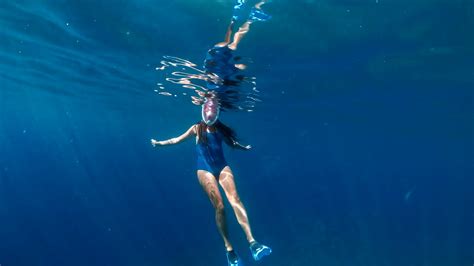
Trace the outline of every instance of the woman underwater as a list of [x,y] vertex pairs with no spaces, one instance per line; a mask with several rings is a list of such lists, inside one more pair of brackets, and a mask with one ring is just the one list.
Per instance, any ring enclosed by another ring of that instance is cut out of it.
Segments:
[[[178,137],[162,141],[151,139],[151,143],[154,147],[177,144],[192,136],[195,136],[197,156],[197,175],[199,182],[208,196],[215,210],[215,217],[219,233],[223,239],[227,254],[228,266],[240,266],[240,260],[229,239],[223,201],[218,184],[222,187],[227,199],[232,207],[236,217],[246,236],[253,258],[257,261],[273,252],[270,248],[257,242],[253,236],[249,222],[246,209],[240,199],[235,185],[233,172],[224,157],[222,141],[231,147],[246,150],[252,149],[250,145],[243,146],[237,141],[235,132],[219,120],[219,115],[223,102],[220,98],[220,94],[225,92],[229,86],[235,86],[239,84],[232,83],[232,76],[245,66],[237,64],[233,61],[232,51],[236,50],[240,41],[248,31],[252,22],[266,20],[271,18],[260,10],[265,1],[261,1],[253,7],[248,19],[235,34],[232,43],[230,41],[236,16],[231,20],[224,42],[219,43],[209,50],[205,62],[206,73],[217,78],[220,82],[208,81],[208,91],[199,98],[193,96],[193,102],[202,106],[202,121],[192,126],[183,134]],[[246,2],[243,0],[239,0],[234,10],[239,11]]]

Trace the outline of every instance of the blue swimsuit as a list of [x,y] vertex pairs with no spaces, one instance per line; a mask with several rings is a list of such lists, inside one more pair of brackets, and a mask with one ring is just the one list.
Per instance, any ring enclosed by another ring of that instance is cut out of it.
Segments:
[[231,81],[235,80],[235,76],[242,72],[235,65],[234,55],[232,50],[226,45],[221,47],[219,46],[215,46],[209,50],[206,56],[204,63],[205,72],[208,74],[212,74],[217,75],[224,84],[217,84],[211,79],[207,80],[207,89],[212,90],[221,91],[226,90],[226,84]]
[[222,170],[227,164],[224,155],[222,147],[223,137],[222,133],[217,131],[215,132],[206,132],[207,143],[198,142],[196,146],[197,156],[197,169],[207,171],[213,174],[217,178],[218,178]]
[[233,51],[227,46],[213,46],[208,52],[204,61],[204,66],[206,73],[213,73],[224,79],[229,77],[239,71],[235,66],[234,58]]

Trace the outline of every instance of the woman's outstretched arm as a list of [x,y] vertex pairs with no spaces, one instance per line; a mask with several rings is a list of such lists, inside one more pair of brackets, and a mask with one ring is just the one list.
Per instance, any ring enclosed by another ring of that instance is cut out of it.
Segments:
[[154,148],[156,145],[160,146],[177,144],[183,141],[189,137],[196,134],[196,125],[192,125],[187,131],[181,135],[177,137],[162,141],[158,141],[154,139],[151,139],[151,144],[152,144]]
[[241,149],[244,150],[249,150],[253,147],[250,145],[245,145],[245,146],[241,144],[237,141],[236,140],[232,140],[232,147],[235,148]]

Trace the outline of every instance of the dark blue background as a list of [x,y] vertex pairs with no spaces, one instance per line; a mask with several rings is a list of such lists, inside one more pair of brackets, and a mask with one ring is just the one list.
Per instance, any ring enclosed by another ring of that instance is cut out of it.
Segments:
[[[420,266],[473,265],[474,255],[474,174],[474,49],[474,1],[431,0],[409,1],[288,0],[274,2],[264,7],[275,17],[270,22],[255,24],[242,43],[239,53],[254,59],[249,71],[257,77],[264,102],[252,113],[224,113],[222,119],[237,130],[243,142],[255,146],[251,152],[231,151],[227,153],[257,239],[272,246],[275,252],[260,265],[389,266]],[[211,206],[196,180],[193,142],[154,150],[149,144],[150,137],[165,139],[178,135],[199,119],[200,110],[183,97],[162,97],[153,92],[160,80],[155,69],[164,54],[202,62],[206,49],[222,38],[232,7],[231,0],[161,1],[157,0],[83,1],[52,1],[0,0],[0,238],[0,265],[5,266],[48,266],[225,265],[224,249],[216,229]],[[253,265],[243,235],[229,210],[233,243],[247,265]]]

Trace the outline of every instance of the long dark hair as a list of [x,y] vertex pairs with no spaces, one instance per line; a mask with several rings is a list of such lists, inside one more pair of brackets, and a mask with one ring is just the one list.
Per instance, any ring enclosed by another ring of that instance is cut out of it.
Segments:
[[208,126],[207,124],[202,121],[200,121],[197,125],[197,130],[198,142],[206,144],[207,142],[207,131],[208,127],[211,131],[217,131],[221,133],[224,137],[224,140],[229,146],[234,147],[234,141],[237,141],[237,139],[235,131],[218,120],[211,126]]

